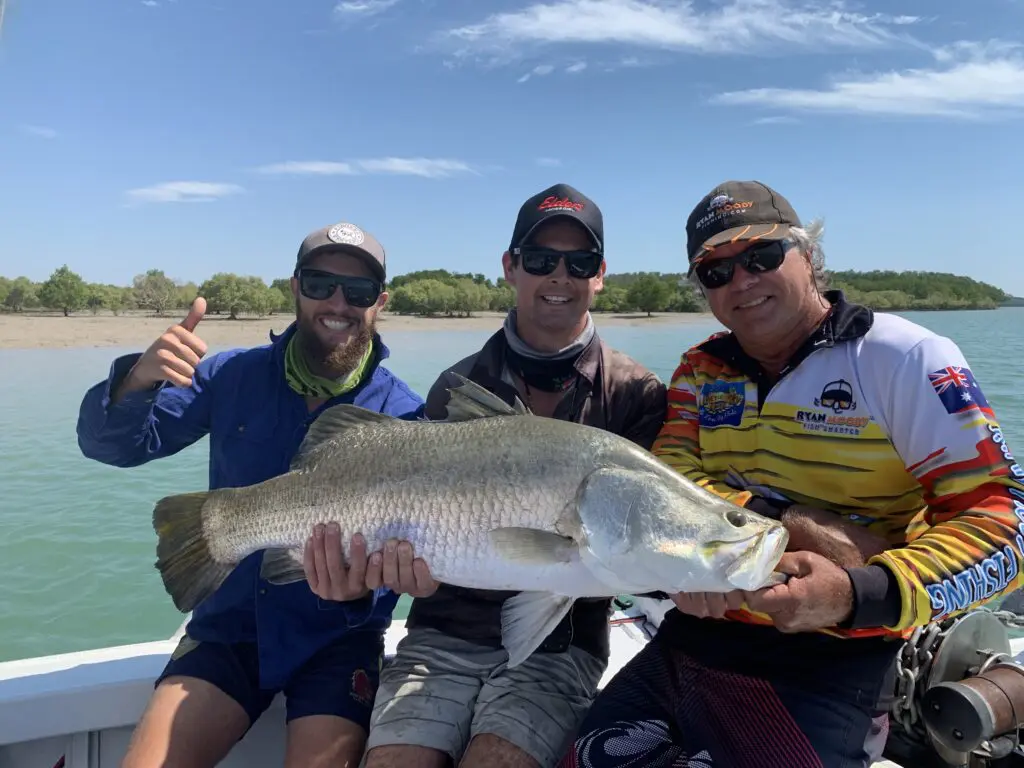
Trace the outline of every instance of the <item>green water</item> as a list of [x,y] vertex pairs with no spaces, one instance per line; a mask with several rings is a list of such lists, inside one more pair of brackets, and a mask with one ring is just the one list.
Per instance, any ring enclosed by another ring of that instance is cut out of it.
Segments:
[[[78,405],[86,388],[105,376],[114,355],[131,350],[107,349],[0,350],[0,661],[164,638],[176,629],[183,619],[168,600],[154,567],[154,536],[149,518],[154,500],[167,494],[206,487],[206,439],[171,458],[127,471],[86,460],[78,451],[75,434]],[[905,313],[907,317],[951,338],[960,344],[1001,421],[1009,443],[1024,455],[1024,307],[984,312]],[[393,351],[389,366],[424,396],[442,367],[477,349],[491,332],[394,332],[385,339]],[[603,338],[652,368],[667,381],[683,350],[718,328],[715,322],[603,328],[597,319]]]

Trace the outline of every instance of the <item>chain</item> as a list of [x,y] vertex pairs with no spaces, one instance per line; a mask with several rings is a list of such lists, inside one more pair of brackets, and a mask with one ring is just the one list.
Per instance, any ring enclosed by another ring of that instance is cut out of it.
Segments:
[[896,686],[895,697],[890,709],[891,716],[902,728],[907,735],[923,743],[927,743],[927,733],[920,721],[918,689],[919,683],[928,679],[937,645],[943,640],[954,621],[948,620],[916,628],[904,644],[896,660]]
[[972,610],[988,612],[992,614],[1003,623],[1003,625],[1011,629],[1018,630],[1024,630],[1024,616],[1009,610],[993,609],[986,607],[979,607]]

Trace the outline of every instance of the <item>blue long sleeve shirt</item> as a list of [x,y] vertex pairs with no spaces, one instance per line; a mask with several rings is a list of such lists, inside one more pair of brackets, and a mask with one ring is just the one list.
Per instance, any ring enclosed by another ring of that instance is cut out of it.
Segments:
[[[278,337],[272,334],[270,345],[221,352],[202,359],[188,388],[164,384],[150,390],[128,393],[115,404],[110,397],[141,354],[130,354],[114,359],[107,378],[88,389],[81,404],[77,428],[79,447],[85,456],[113,466],[133,467],[174,454],[209,434],[209,489],[251,485],[286,472],[308,428],[323,409],[344,402],[404,419],[418,419],[423,413],[423,399],[381,363],[390,353],[377,336],[371,372],[358,387],[310,412],[303,397],[288,387],[284,374],[284,348],[295,329],[294,324]],[[187,630],[198,641],[257,642],[262,688],[281,688],[293,672],[316,652],[347,633],[365,633],[367,643],[380,644],[398,597],[384,588],[362,599],[348,602],[325,601],[316,596],[305,581],[274,586],[259,577],[262,550],[245,558],[214,594],[194,608]]]

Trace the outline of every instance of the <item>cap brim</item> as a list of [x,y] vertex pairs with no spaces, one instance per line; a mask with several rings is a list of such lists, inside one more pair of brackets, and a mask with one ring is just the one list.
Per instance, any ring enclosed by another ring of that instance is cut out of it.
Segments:
[[514,246],[519,248],[522,244],[527,242],[538,228],[554,220],[563,219],[573,221],[585,230],[592,241],[593,245],[603,251],[603,246],[592,228],[576,216],[569,213],[554,213],[544,218],[536,223],[526,231]]
[[777,241],[786,239],[790,234],[791,225],[782,223],[769,223],[771,224],[748,225],[739,226],[725,230],[713,236],[703,243],[690,261],[688,275],[700,261],[712,253],[715,248],[732,242],[751,241]]
[[302,257],[296,265],[296,271],[300,268],[314,256],[323,253],[346,253],[357,257],[364,261],[378,279],[384,283],[386,279],[386,273],[385,269],[376,258],[368,251],[355,245],[340,243],[328,243],[313,249]]

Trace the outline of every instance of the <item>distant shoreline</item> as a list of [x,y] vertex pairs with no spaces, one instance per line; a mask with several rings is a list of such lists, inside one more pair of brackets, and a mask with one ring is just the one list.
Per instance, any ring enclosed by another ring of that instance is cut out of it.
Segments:
[[[174,310],[159,318],[148,312],[129,312],[116,316],[106,312],[96,314],[81,312],[65,317],[60,313],[23,312],[19,313],[0,313],[0,349],[62,349],[121,346],[143,348],[153,341],[171,325],[182,320],[186,313]],[[281,333],[293,320],[292,314],[276,314],[261,318],[230,319],[214,315],[205,316],[196,333],[211,347],[256,346],[268,343],[270,332]],[[470,317],[421,317],[384,313],[378,323],[378,330],[385,339],[388,332],[433,331],[497,331],[506,317],[504,312],[479,312]],[[594,313],[597,327],[622,326],[683,325],[716,320],[710,313],[674,313],[662,312],[649,318],[641,313]]]

